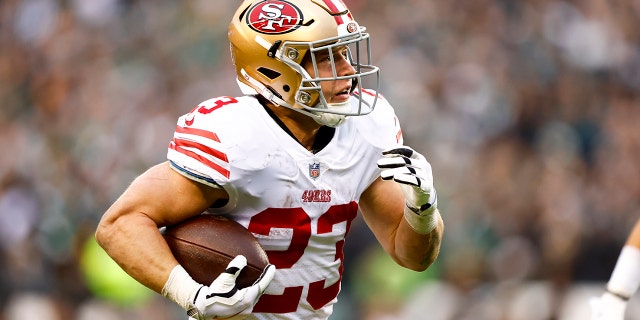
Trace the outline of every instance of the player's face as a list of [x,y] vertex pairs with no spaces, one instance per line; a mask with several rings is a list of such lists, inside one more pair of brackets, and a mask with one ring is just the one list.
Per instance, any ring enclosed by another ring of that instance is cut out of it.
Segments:
[[[334,48],[333,52],[323,51],[316,54],[316,61],[318,73],[316,76],[311,59],[307,59],[307,62],[303,65],[306,70],[312,77],[321,78],[331,78],[352,75],[356,73],[348,58],[348,50],[346,46]],[[340,80],[335,80],[321,81],[322,92],[328,103],[341,103],[349,99],[353,79],[344,79]],[[334,64],[335,66],[335,75],[334,72]],[[331,58],[333,56],[333,62]]]

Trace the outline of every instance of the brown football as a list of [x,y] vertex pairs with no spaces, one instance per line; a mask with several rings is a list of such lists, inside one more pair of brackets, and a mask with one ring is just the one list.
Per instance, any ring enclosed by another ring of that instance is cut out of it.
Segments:
[[237,282],[239,288],[249,287],[258,279],[269,262],[265,252],[251,232],[235,221],[219,216],[208,214],[203,214],[177,224],[165,228],[162,233],[173,254],[178,261],[192,277],[196,281],[205,285],[210,285],[213,280],[224,271],[231,260],[238,255],[243,254],[247,259],[247,266],[239,275]]

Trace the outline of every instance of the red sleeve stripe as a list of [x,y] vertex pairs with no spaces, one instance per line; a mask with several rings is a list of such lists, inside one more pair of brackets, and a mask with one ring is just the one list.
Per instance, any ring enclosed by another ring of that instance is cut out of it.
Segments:
[[[205,153],[205,154],[209,154],[228,163],[228,159],[226,154],[218,150],[201,143],[194,141],[191,139],[183,139],[175,135],[173,140],[176,146],[197,149]],[[191,135],[196,136],[193,138],[203,138],[212,140],[220,143],[220,140],[216,133],[206,130],[186,127],[176,126],[176,133],[181,134]]]
[[201,151],[206,154],[213,156],[228,163],[228,159],[226,154],[218,150],[197,142],[178,138],[174,137],[173,142],[177,147],[182,148],[187,148],[196,149]]
[[[200,144],[195,143],[191,144],[186,144],[182,143],[179,145],[175,142],[183,142],[186,140],[178,140],[174,139],[169,145],[169,148],[183,154],[200,162],[213,169],[227,178],[231,177],[230,176],[230,171],[227,169],[199,154],[190,150],[183,148],[189,145],[193,145],[197,144],[206,149],[209,149],[219,153],[219,152],[213,149],[208,148]],[[225,153],[221,153],[225,159],[222,160],[228,161]],[[202,147],[197,149],[202,150]]]
[[215,141],[220,142],[220,141],[217,135],[213,132],[201,129],[177,126],[176,129],[176,133],[186,134],[190,134],[210,139]]

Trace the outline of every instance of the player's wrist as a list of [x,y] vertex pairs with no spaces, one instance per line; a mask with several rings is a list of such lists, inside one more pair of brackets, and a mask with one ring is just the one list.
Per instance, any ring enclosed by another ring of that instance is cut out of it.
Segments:
[[[414,199],[414,200],[407,198],[405,202],[406,207],[414,213],[421,216],[431,214],[436,209],[437,205],[437,194],[434,189],[428,194],[424,193]],[[415,200],[417,199],[422,201]]]
[[412,229],[417,233],[422,234],[427,234],[433,231],[437,226],[440,219],[440,215],[434,204],[429,209],[422,211],[415,211],[407,205],[404,210],[404,218]]
[[182,307],[186,311],[192,310],[194,307],[195,299],[198,293],[204,286],[194,280],[180,264],[177,264],[172,270],[168,279],[162,289],[161,294],[170,300],[173,301]]

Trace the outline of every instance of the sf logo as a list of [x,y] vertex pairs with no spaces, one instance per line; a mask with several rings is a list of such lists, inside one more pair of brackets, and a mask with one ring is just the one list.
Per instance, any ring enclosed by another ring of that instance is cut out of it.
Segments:
[[286,1],[272,0],[268,0],[259,3],[252,7],[247,15],[247,24],[256,31],[266,34],[280,34],[289,32],[298,28],[302,20],[302,14],[299,8]]
[[259,19],[264,19],[267,23],[263,28],[263,30],[271,30],[275,31],[277,29],[273,26],[276,24],[281,28],[282,28],[285,21],[290,24],[295,18],[287,15],[283,15],[282,10],[284,9],[284,5],[280,4],[267,4],[262,7],[262,11],[259,15]]

